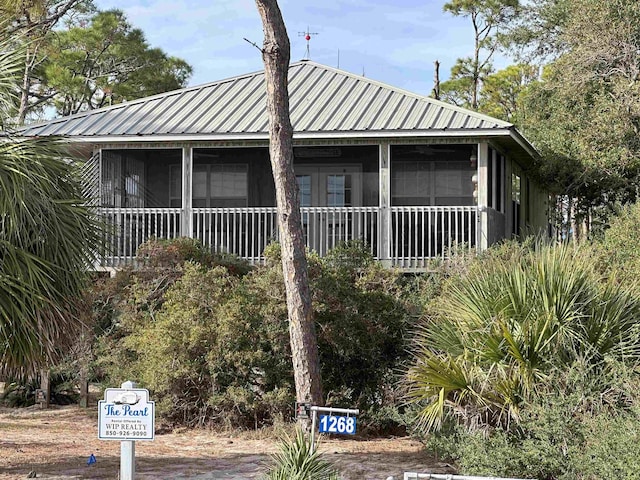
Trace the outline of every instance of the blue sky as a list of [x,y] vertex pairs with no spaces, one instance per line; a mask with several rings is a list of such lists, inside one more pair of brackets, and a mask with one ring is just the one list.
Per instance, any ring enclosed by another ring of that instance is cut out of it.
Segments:
[[[291,42],[291,59],[295,61],[302,59],[306,52],[306,40],[298,33],[308,30],[319,33],[310,40],[310,58],[314,61],[342,69],[421,94],[428,95],[433,87],[434,61],[439,59],[441,79],[445,80],[456,58],[470,55],[474,46],[470,19],[454,17],[442,11],[443,0],[279,0]],[[263,38],[262,26],[254,0],[95,0],[96,5],[103,10],[114,8],[123,10],[133,25],[143,30],[151,46],[162,48],[166,53],[186,59],[194,68],[191,86],[263,69],[260,52],[242,38],[248,39],[261,46]]]

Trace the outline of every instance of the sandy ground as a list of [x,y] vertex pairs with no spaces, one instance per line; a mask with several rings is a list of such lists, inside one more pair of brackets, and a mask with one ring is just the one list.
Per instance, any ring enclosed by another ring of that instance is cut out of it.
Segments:
[[[59,479],[117,479],[119,471],[120,442],[99,440],[97,436],[97,412],[95,408],[87,410],[76,407],[55,407],[51,410],[27,409],[0,409],[0,480],[27,478],[30,472],[35,472],[36,478]],[[155,441],[136,441],[137,479],[154,479],[233,480],[262,478],[269,460],[269,454],[277,450],[277,442],[273,434],[256,432],[223,434],[200,430],[183,430],[165,434],[156,434]],[[419,443],[407,438],[399,438],[364,440],[333,438],[322,438],[319,450],[338,468],[344,480],[386,480],[390,475],[402,480],[404,471],[439,473],[453,473],[448,465],[437,462],[426,454]],[[89,467],[86,460],[93,453],[98,461]]]

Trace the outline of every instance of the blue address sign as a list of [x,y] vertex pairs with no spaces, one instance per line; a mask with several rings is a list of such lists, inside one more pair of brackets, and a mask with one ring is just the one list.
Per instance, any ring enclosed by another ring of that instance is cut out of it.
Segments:
[[320,416],[319,429],[319,433],[331,433],[352,435],[356,433],[356,417],[323,415]]

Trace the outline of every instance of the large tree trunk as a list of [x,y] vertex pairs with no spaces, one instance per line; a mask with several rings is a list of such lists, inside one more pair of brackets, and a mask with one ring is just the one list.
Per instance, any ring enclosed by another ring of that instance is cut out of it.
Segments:
[[317,343],[312,311],[298,192],[293,166],[292,127],[289,114],[288,75],[290,52],[289,40],[281,13],[276,0],[255,0],[262,20],[265,38],[262,51],[267,89],[267,108],[269,117],[270,141],[270,155],[275,185],[283,269],[289,319],[290,339],[297,401],[321,404],[322,394]]

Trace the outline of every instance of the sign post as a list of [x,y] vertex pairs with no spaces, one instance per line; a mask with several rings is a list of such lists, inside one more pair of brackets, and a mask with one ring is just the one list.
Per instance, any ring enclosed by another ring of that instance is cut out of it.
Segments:
[[[329,413],[330,415],[321,416],[319,430],[320,433],[332,433],[353,435],[356,431],[356,418],[349,415],[359,415],[359,410],[355,409],[335,408],[331,407],[311,406],[310,410],[312,414],[311,445],[311,454],[315,453],[315,436],[318,425],[318,412]],[[348,416],[336,416],[335,413],[341,414],[345,414]]]
[[98,437],[102,440],[117,440],[121,442],[120,480],[135,480],[135,440],[154,440],[155,432],[155,402],[149,400],[149,392],[145,389],[136,389],[133,382],[127,381],[122,384],[120,389],[110,388],[105,390],[104,400],[99,401],[98,410]]

